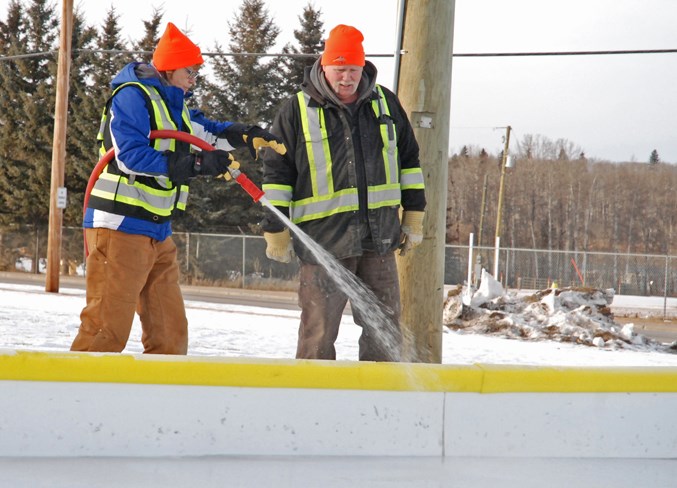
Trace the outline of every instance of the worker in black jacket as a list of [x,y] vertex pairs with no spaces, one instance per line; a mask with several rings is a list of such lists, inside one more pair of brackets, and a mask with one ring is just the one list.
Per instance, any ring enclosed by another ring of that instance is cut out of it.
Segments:
[[[362,33],[352,26],[339,25],[331,31],[322,55],[311,68],[307,69],[301,91],[283,103],[270,132],[283,140],[288,152],[283,156],[268,150],[264,157],[264,189],[267,199],[360,279],[378,298],[389,318],[390,335],[399,338],[396,352],[383,345],[363,313],[354,313],[355,322],[363,328],[359,344],[359,359],[377,361],[399,360],[400,326],[400,296],[395,251],[405,254],[421,242],[425,204],[424,181],[419,162],[419,148],[407,116],[395,94],[376,83],[377,69],[365,59]],[[263,223],[268,258],[282,262],[290,262],[295,253],[301,259],[299,300],[302,311],[296,358],[335,359],[335,343],[342,314],[348,298],[335,284],[334,280],[301,243],[292,241],[289,229],[268,210]]]

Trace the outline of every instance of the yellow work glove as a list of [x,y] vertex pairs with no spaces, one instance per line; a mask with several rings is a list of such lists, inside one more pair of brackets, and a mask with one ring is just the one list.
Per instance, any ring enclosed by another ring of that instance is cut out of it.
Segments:
[[294,252],[289,229],[285,228],[283,231],[275,233],[264,232],[264,237],[267,244],[266,255],[269,259],[284,263],[290,263],[295,254]]
[[410,250],[419,245],[423,239],[423,221],[425,213],[424,211],[404,211],[402,218],[400,238],[399,254],[403,256]]
[[286,154],[286,147],[282,141],[282,140],[274,136],[270,133],[256,126],[253,127],[253,128],[243,134],[243,140],[247,145],[253,157],[256,158],[260,149],[263,147],[269,147],[279,154],[282,155]]
[[226,139],[230,145],[236,148],[248,147],[252,158],[257,159],[259,150],[263,147],[269,147],[281,155],[286,154],[287,150],[281,138],[274,135],[268,131],[256,125],[247,125],[240,123],[232,123],[218,136]]

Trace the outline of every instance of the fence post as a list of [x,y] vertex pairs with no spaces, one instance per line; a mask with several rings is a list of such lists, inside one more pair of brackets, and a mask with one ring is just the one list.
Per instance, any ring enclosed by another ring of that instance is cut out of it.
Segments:
[[495,246],[494,267],[494,278],[498,281],[499,260],[500,240],[500,236],[496,236],[495,241]]
[[188,231],[186,234],[186,246],[185,244],[186,254],[185,258],[186,260],[186,273],[189,277],[190,273],[190,234]]
[[246,237],[247,236],[243,235],[241,236],[242,240],[242,289],[246,288],[245,284],[246,276]]
[[665,260],[664,284],[664,299],[663,316],[663,320],[667,320],[667,299],[668,289],[667,291],[668,286],[669,264],[669,255],[666,255]]
[[34,274],[39,274],[40,259],[39,236],[39,229],[37,225],[35,227],[35,249],[34,270]]
[[[471,304],[469,298],[471,296],[472,278],[473,256],[474,234],[470,232],[469,237],[469,246],[468,265],[467,278],[466,295],[468,298],[467,305]],[[465,303],[465,295],[462,299]]]

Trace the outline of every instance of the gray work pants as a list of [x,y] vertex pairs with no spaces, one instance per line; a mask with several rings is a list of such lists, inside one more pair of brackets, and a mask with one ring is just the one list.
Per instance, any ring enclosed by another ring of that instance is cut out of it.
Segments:
[[[364,361],[400,361],[402,337],[399,323],[400,315],[400,293],[397,269],[394,251],[381,256],[373,252],[366,251],[363,255],[340,260],[341,264],[361,280],[381,303],[366,303],[363,299],[351,300],[351,307],[355,323],[363,328],[359,341],[359,360]],[[338,335],[341,318],[349,297],[341,289],[323,266],[312,264],[302,263],[300,271],[299,304],[302,310],[296,357],[300,359],[336,359],[335,342]]]

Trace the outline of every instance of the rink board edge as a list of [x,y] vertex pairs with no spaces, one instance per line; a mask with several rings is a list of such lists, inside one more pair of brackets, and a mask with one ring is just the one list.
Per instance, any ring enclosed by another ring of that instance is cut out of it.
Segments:
[[677,367],[576,367],[497,365],[480,364],[466,365],[395,363],[377,363],[371,362],[177,356],[0,350],[0,380],[115,383],[177,385],[362,390],[496,393],[519,392],[677,392]]
[[237,456],[387,456],[460,457],[677,458],[677,419],[677,368],[570,368],[491,365],[444,365],[365,363],[349,361],[312,361],[200,357],[182,357],[17,351],[0,351],[0,457]]

